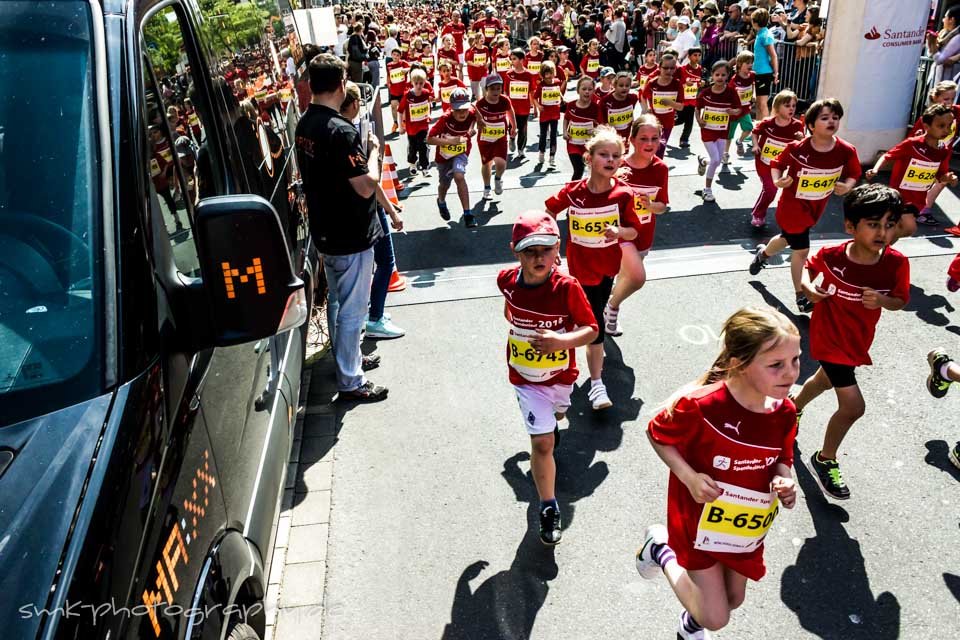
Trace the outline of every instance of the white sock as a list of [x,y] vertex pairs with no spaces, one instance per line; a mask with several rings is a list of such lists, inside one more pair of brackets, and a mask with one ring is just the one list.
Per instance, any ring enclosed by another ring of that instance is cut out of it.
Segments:
[[949,375],[949,369],[951,362],[947,362],[941,366],[940,370],[940,374],[944,379],[952,382],[952,378]]
[[599,385],[603,385],[602,378],[594,379],[591,378],[591,387],[595,387]]

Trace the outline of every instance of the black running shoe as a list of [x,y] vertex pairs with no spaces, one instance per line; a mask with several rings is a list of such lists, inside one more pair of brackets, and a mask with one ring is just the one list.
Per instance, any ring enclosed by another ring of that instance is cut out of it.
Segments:
[[449,208],[445,202],[438,200],[437,202],[438,208],[440,215],[443,220],[448,221],[451,219]]
[[758,244],[755,253],[753,260],[749,267],[749,273],[754,276],[759,274],[761,270],[767,266],[767,260],[768,258],[764,252],[765,248],[765,244]]
[[466,212],[463,216],[465,226],[468,228],[474,228],[478,226],[477,220],[475,215]]
[[541,510],[540,514],[539,535],[541,542],[546,545],[553,546],[560,543],[562,538],[561,525],[561,517],[558,509],[552,506],[547,506]]
[[376,385],[371,381],[368,381],[356,389],[349,391],[339,391],[338,398],[343,401],[372,402],[378,402],[386,399],[388,394],[388,389],[382,386]]
[[926,385],[929,392],[934,398],[943,398],[947,393],[952,381],[943,377],[940,372],[943,366],[951,362],[951,358],[944,352],[937,348],[929,353],[927,358],[930,369],[930,373],[927,379]]
[[960,469],[960,442],[957,442],[952,450],[951,449],[948,455],[950,462],[958,469]]
[[802,313],[811,313],[814,307],[814,303],[807,298],[802,292],[796,294],[796,302],[798,310]]
[[824,493],[838,500],[845,500],[850,498],[850,492],[842,478],[837,460],[819,460],[819,451],[812,455],[810,461],[819,485]]

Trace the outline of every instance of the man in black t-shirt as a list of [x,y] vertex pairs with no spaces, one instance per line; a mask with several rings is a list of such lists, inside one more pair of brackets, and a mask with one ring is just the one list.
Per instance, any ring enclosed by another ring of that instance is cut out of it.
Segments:
[[309,64],[311,102],[296,128],[296,149],[306,197],[311,235],[322,255],[329,290],[327,311],[330,334],[336,363],[339,394],[341,398],[368,401],[383,400],[387,395],[387,389],[366,380],[363,373],[364,362],[360,346],[370,296],[374,259],[373,246],[383,233],[376,211],[376,194],[379,183],[379,172],[376,140],[371,140],[371,152],[369,160],[358,131],[338,113],[345,96],[346,68],[340,59],[330,54],[319,54]]

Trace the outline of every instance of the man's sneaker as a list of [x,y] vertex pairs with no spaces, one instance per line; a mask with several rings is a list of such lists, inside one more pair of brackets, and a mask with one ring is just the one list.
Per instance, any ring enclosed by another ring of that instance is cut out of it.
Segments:
[[730,157],[729,153],[724,153],[721,160],[722,164],[727,165],[728,165],[730,161]]
[[706,202],[715,202],[716,199],[713,193],[711,188],[705,187],[702,193],[703,200]]
[[751,215],[751,225],[756,228],[762,228],[765,224],[765,219],[759,217],[755,215]]
[[483,192],[483,196],[481,197],[485,200],[489,200],[491,197],[491,189],[489,186],[485,186]]
[[950,461],[956,468],[960,469],[960,442],[957,442],[953,448],[949,451],[948,456]]
[[661,569],[659,564],[655,558],[654,560],[652,547],[655,545],[666,544],[668,540],[668,533],[666,527],[660,524],[655,524],[648,527],[644,534],[644,541],[640,549],[637,551],[635,560],[638,573],[645,579],[651,579],[656,577],[660,573]]
[[494,193],[497,195],[501,195],[503,191],[503,186],[501,178],[494,178]]
[[700,176],[704,176],[706,172],[708,165],[708,161],[704,158],[702,156],[698,156],[698,173]]
[[561,516],[558,509],[549,504],[541,510],[539,520],[539,536],[542,543],[549,546],[553,546],[559,544],[562,538],[561,525]]
[[509,140],[509,151],[512,153],[516,151],[516,138],[514,137],[510,137]]
[[608,302],[604,307],[603,315],[605,327],[605,332],[609,335],[614,336],[618,336],[622,335],[622,331],[618,321],[619,309],[613,309]]
[[766,244],[758,244],[756,248],[754,257],[749,267],[749,273],[754,276],[759,274],[762,269],[766,267],[768,258],[765,253]]
[[465,228],[474,228],[478,226],[477,219],[476,221],[476,216],[470,213],[464,213],[463,217]]
[[405,331],[390,320],[382,317],[378,322],[366,322],[366,337],[376,339],[393,339],[405,336]]
[[414,166],[410,166],[409,169],[409,176],[416,176],[418,172],[417,168]]
[[449,221],[451,217],[450,214],[449,209],[446,203],[438,200],[437,203],[441,218],[446,221]]
[[820,461],[819,456],[819,451],[813,454],[810,460],[814,471],[814,475],[823,492],[837,500],[842,500],[849,499],[850,493],[842,478],[838,462],[835,460]]
[[709,631],[703,628],[695,631],[687,631],[684,625],[684,611],[681,612],[677,630],[677,636],[678,640],[711,640],[713,637]]
[[927,379],[926,386],[931,395],[935,398],[943,398],[947,393],[952,381],[943,377],[941,373],[943,366],[951,362],[951,358],[944,352],[936,348],[928,354],[927,358],[930,369],[930,373]]
[[340,400],[364,402],[372,402],[381,401],[387,398],[388,390],[386,387],[375,385],[372,381],[368,381],[356,389],[349,391],[340,391],[338,395]]
[[542,165],[545,161],[545,154],[541,151],[538,156],[538,164]]
[[368,371],[373,369],[379,367],[381,360],[381,356],[377,354],[362,355],[362,371]]
[[812,313],[814,307],[814,303],[807,298],[801,291],[796,294],[796,302],[798,310],[802,313]]
[[605,386],[601,383],[595,385],[591,384],[591,388],[588,392],[588,399],[591,401],[593,410],[601,410],[609,408],[613,405],[612,401],[608,397]]

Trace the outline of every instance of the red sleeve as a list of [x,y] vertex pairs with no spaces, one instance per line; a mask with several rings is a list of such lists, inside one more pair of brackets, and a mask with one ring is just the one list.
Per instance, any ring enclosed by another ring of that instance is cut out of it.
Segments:
[[793,410],[788,412],[783,419],[789,420],[782,446],[782,451],[777,461],[791,468],[794,463],[794,446],[798,429],[797,423],[795,406],[789,398],[784,401]]
[[911,137],[925,134],[925,127],[922,121],[922,117],[917,119],[917,121],[914,125],[909,135]]
[[577,184],[575,183],[568,183],[556,194],[547,198],[545,202],[545,208],[555,217],[570,206],[568,195],[568,189],[571,184]]
[[580,68],[585,74],[586,72],[587,66],[587,62],[589,57],[588,55],[584,55],[580,63]]
[[811,279],[815,278],[816,275],[825,271],[826,271],[826,265],[823,258],[823,254],[826,247],[821,247],[821,249],[814,254],[810,254],[805,264],[805,267],[811,275]]
[[669,178],[669,169],[666,165],[660,167],[659,176],[660,188],[656,200],[665,204],[669,204],[668,186]]
[[579,327],[589,326],[598,331],[598,325],[582,287],[579,282],[572,278],[568,281],[567,292],[567,306],[574,323]]
[[[752,135],[756,138],[765,135],[765,131],[767,120],[758,120],[754,125],[752,132]],[[757,141],[757,145],[762,146],[758,139]]]
[[655,416],[648,425],[648,432],[650,436],[656,443],[667,446],[680,446],[692,440],[694,435],[699,432],[702,419],[698,405],[688,397],[682,396],[676,403],[672,411],[665,409]]
[[909,158],[911,154],[910,149],[912,142],[908,139],[902,141],[886,152],[885,156],[891,160],[895,160],[903,158]]
[[900,299],[905,302],[909,302],[910,286],[910,272],[909,261],[905,256],[901,256],[896,271],[895,276],[896,282],[889,295],[892,297]]
[[852,178],[858,181],[862,174],[862,169],[856,150],[853,146],[848,144],[848,156],[842,175],[844,179]]
[[405,114],[408,106],[408,101],[407,94],[404,94],[402,98],[398,107],[399,114]]
[[446,120],[445,116],[441,116],[434,125],[430,128],[428,133],[428,137],[436,137],[441,135],[444,130],[446,126]]
[[643,100],[650,101],[652,98],[652,94],[653,80],[648,80],[640,96]]
[[697,97],[696,104],[696,109],[703,109],[706,105],[705,94],[704,92],[711,89],[708,87],[703,90],[699,92]]

